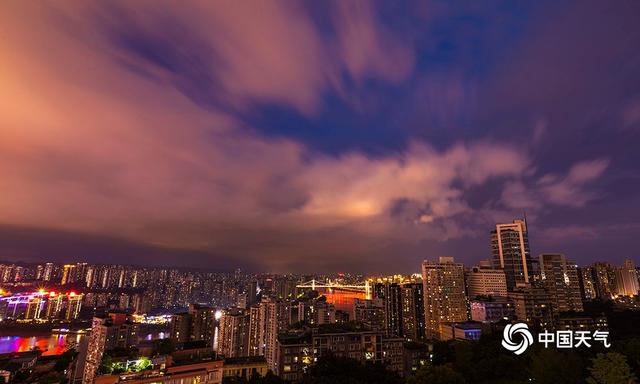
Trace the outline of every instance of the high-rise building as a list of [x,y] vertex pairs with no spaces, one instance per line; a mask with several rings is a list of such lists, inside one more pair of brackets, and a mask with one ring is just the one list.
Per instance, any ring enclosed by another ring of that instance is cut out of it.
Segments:
[[58,294],[54,292],[50,292],[47,301],[45,309],[45,317],[48,319],[53,319],[58,317],[61,311],[63,305],[63,301],[64,295],[62,294]]
[[170,335],[171,339],[178,343],[194,341],[203,341],[209,345],[213,345],[213,340],[215,329],[215,312],[213,308],[197,304],[190,304],[187,312],[176,313],[172,315],[171,328]]
[[415,341],[424,339],[425,335],[425,331],[424,296],[424,288],[422,283],[419,282],[415,283],[409,283],[402,285],[401,293],[402,303],[402,335],[406,340]]
[[214,333],[215,310],[210,307],[197,304],[190,304],[188,310],[190,317],[190,341],[202,341],[212,345]]
[[98,317],[94,317],[92,324],[91,332],[87,348],[82,384],[93,384],[99,368],[101,364],[104,351],[119,347],[125,348],[137,344],[138,338],[138,325],[132,322],[130,317],[123,313],[109,313],[109,316]]
[[617,269],[616,272],[617,294],[623,296],[634,296],[638,294],[639,288],[639,284],[635,266],[633,260],[627,259],[624,262],[622,267]]
[[507,297],[507,292],[506,277],[505,272],[501,269],[495,269],[487,267],[476,266],[465,272],[467,287],[468,298],[475,298],[481,296],[498,296]]
[[25,314],[25,319],[28,320],[41,319],[41,313],[44,302],[41,296],[36,296],[28,298],[27,306]]
[[275,369],[276,361],[276,341],[279,330],[278,313],[278,308],[282,303],[273,299],[267,298],[263,298],[259,304],[252,306],[249,310],[250,319],[249,324],[248,352],[249,356],[264,356],[270,369]]
[[422,269],[424,292],[424,303],[426,338],[439,338],[440,323],[449,322],[462,322],[468,320],[467,305],[464,284],[464,270],[463,265],[459,263],[455,263],[453,257],[440,257],[437,263],[429,260],[425,260],[422,265]]
[[70,264],[65,264],[63,267],[63,272],[62,276],[61,285],[70,284],[74,282],[75,282],[76,272],[76,265]]
[[402,335],[403,328],[402,321],[402,288],[400,284],[396,282],[386,282],[382,283],[376,283],[373,287],[373,297],[376,298],[381,299],[384,305],[386,317],[385,321],[386,331],[387,335],[400,336]]
[[51,281],[52,281],[54,273],[54,264],[52,263],[46,263],[44,267],[43,276],[43,280],[48,282]]
[[616,273],[615,269],[611,264],[602,262],[597,262],[592,265],[597,298],[609,300],[613,297],[617,290],[616,277]]
[[583,305],[581,296],[577,270],[577,265],[572,260],[567,260],[563,254],[541,254],[538,258],[539,262],[541,281],[543,285],[547,290],[550,296],[551,303],[556,312],[574,311],[579,312],[583,311]]
[[75,292],[71,292],[66,296],[68,297],[66,310],[65,311],[65,320],[70,320],[77,319],[81,309],[83,296],[82,294],[76,294]]
[[528,237],[527,225],[525,220],[516,219],[510,224],[497,224],[496,229],[491,232],[491,246],[493,258],[492,260],[494,268],[503,270],[506,276],[506,283],[508,291],[512,291],[518,287],[529,284],[531,275],[533,274]]
[[578,277],[579,279],[582,298],[584,300],[594,300],[597,296],[595,279],[594,278],[594,269],[591,267],[585,267],[583,268],[578,268]]
[[173,314],[171,319],[170,338],[176,343],[184,343],[189,341],[190,321],[190,315],[186,312],[179,313]]
[[218,339],[218,353],[226,358],[233,357],[249,356],[248,348],[249,344],[250,315],[244,311],[236,308],[224,312],[220,320],[220,329]]

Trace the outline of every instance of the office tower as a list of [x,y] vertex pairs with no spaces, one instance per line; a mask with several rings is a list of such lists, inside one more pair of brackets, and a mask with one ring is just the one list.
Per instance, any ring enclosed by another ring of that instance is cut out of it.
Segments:
[[491,244],[494,268],[501,269],[505,272],[507,288],[510,292],[520,286],[529,284],[532,273],[532,265],[529,246],[527,225],[525,220],[516,219],[512,224],[497,224],[496,229],[491,232]]
[[550,296],[554,311],[559,312],[574,311],[579,312],[583,311],[583,305],[581,297],[580,289],[577,270],[577,265],[573,261],[567,260],[563,254],[542,254],[538,257],[540,268],[540,273],[542,285],[546,288]]
[[42,265],[38,265],[36,269],[35,281],[36,280],[43,280],[44,268],[44,266]]
[[594,269],[591,267],[586,267],[582,268],[578,268],[578,276],[580,285],[581,293],[583,301],[586,300],[594,300],[597,296],[596,289],[596,285],[594,277]]
[[622,268],[617,268],[616,273],[617,294],[623,296],[634,296],[638,294],[639,286],[638,278],[633,260],[626,259],[623,264]]
[[66,296],[68,297],[66,310],[65,311],[65,320],[70,320],[77,319],[82,306],[82,302],[83,296],[82,294],[76,294],[75,292],[71,292]]
[[385,308],[386,320],[385,318],[386,333],[389,335],[402,336],[402,309],[401,286],[397,283],[384,282],[386,283],[376,283],[373,287],[373,297],[376,298],[382,299]]
[[379,298],[375,298],[370,300],[362,299],[355,299],[354,304],[353,317],[355,321],[363,323],[370,329],[377,331],[385,331],[386,315],[383,300]]
[[424,302],[426,338],[439,338],[440,323],[447,322],[462,322],[468,320],[467,309],[467,305],[464,286],[464,272],[463,265],[459,263],[455,263],[453,257],[440,257],[437,263],[429,260],[425,260],[422,265],[422,269],[424,292]]
[[70,284],[74,282],[75,282],[76,274],[76,265],[70,264],[65,264],[63,267],[63,272],[61,281],[61,285]]
[[409,283],[402,285],[401,295],[402,301],[402,336],[409,341],[423,340],[425,336],[425,330],[424,297],[423,283]]
[[249,333],[250,321],[250,314],[236,308],[224,312],[220,320],[220,330],[218,338],[218,353],[226,358],[235,357],[248,356]]
[[487,267],[475,266],[465,273],[468,296],[470,298],[475,298],[481,296],[498,296],[507,297],[507,292],[506,277],[505,272],[501,269],[495,269]]
[[46,263],[44,267],[43,276],[43,280],[48,282],[52,280],[53,278],[54,271],[54,267],[53,263]]

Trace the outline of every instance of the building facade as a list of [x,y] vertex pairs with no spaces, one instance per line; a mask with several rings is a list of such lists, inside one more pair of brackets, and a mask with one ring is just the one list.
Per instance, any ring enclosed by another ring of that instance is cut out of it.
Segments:
[[453,257],[440,257],[438,262],[427,260],[423,261],[422,268],[424,298],[425,324],[425,338],[438,338],[440,330],[440,323],[453,322],[463,322],[468,320],[467,305],[464,283],[464,272],[463,265],[459,263],[455,263]]

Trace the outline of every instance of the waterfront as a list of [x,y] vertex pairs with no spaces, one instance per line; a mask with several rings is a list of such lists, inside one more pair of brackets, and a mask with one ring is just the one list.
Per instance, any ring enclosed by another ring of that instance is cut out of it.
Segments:
[[37,348],[42,351],[44,356],[61,354],[70,348],[72,348],[79,344],[82,339],[86,335],[72,333],[66,334],[50,333],[52,334],[28,335],[4,335],[0,336],[0,354],[15,352],[26,352]]

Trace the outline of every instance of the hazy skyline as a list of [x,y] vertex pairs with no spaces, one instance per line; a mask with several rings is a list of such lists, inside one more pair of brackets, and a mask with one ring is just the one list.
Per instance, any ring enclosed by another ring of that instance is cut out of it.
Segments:
[[421,260],[448,254],[469,265],[490,257],[489,232],[495,224],[528,214],[532,254],[560,251],[581,265],[598,259],[619,263],[626,258],[637,258],[636,243],[640,228],[640,24],[640,3],[631,1],[449,3],[445,2],[192,2],[108,2],[12,2],[0,6],[0,260],[89,262],[180,265],[218,269],[242,268],[271,271],[315,271],[410,272],[418,270]]

